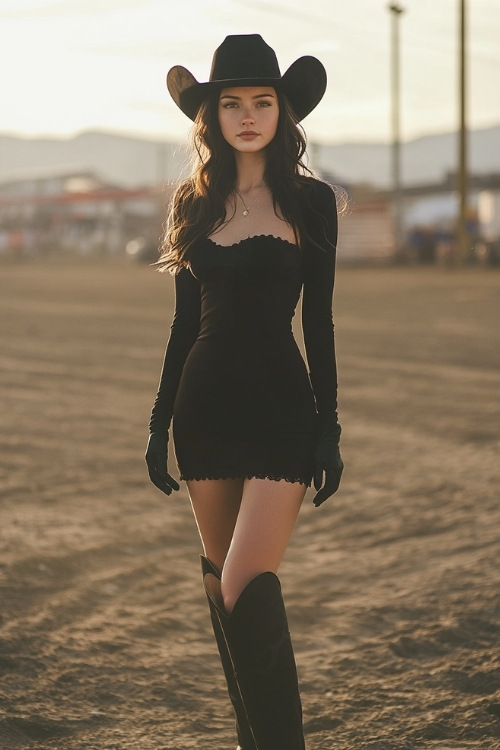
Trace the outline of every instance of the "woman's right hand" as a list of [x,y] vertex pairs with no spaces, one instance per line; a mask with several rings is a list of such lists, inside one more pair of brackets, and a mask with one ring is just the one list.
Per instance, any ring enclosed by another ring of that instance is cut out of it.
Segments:
[[147,465],[150,479],[155,486],[167,495],[171,494],[173,490],[179,490],[180,488],[176,480],[171,477],[167,471],[168,445],[168,433],[152,432],[149,437],[145,458]]

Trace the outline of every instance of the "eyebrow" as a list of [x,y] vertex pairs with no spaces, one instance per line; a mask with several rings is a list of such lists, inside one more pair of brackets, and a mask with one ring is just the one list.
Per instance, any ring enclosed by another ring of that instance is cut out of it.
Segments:
[[[267,98],[275,98],[275,95],[270,93],[261,93],[263,94],[258,94],[253,96],[252,99]],[[225,99],[239,100],[242,97],[233,95],[229,95],[225,94],[227,95],[221,95],[220,100]]]

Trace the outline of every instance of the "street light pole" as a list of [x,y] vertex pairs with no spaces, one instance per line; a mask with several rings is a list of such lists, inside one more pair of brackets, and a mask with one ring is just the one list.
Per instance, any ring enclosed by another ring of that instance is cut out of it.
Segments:
[[463,262],[466,258],[468,247],[467,215],[468,207],[468,169],[467,136],[467,91],[466,78],[467,74],[466,57],[466,0],[459,0],[459,12],[460,16],[459,27],[459,125],[458,181],[459,201],[459,212],[457,224],[457,253],[459,262]]
[[402,221],[401,167],[400,100],[400,55],[399,32],[399,17],[405,10],[397,4],[392,4],[388,6],[391,15],[391,77],[392,125],[392,176],[394,240],[395,250],[398,255],[401,251],[403,242]]

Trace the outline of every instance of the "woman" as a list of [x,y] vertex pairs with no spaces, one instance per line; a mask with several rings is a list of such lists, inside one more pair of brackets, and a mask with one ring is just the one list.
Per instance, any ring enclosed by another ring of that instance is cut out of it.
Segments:
[[[314,478],[318,506],[338,489],[343,466],[338,447],[340,432],[337,416],[337,383],[331,306],[334,278],[337,225],[335,194],[329,186],[311,177],[301,162],[306,143],[298,124],[321,100],[326,86],[325,68],[313,57],[301,57],[281,76],[275,53],[259,35],[228,36],[214,54],[209,82],[200,84],[182,65],[171,69],[167,78],[168,89],[177,106],[195,122],[194,138],[198,159],[196,170],[177,188],[159,264],[175,273],[176,305],[159,388],[152,412],[146,460],[152,482],[168,495],[180,486],[167,472],[168,432],[172,418],[177,463],[188,490],[204,550],[202,567],[215,635],[235,713],[240,750],[295,750],[304,747],[301,708],[294,657],[277,573],[308,486]],[[309,373],[294,340],[290,323],[302,289],[303,299],[302,321]]]

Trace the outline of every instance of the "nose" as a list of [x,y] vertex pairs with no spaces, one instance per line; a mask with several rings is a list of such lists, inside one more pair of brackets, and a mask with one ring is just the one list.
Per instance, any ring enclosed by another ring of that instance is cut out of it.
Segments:
[[242,124],[247,124],[252,123],[254,122],[254,118],[249,108],[246,108],[243,113],[242,120]]

